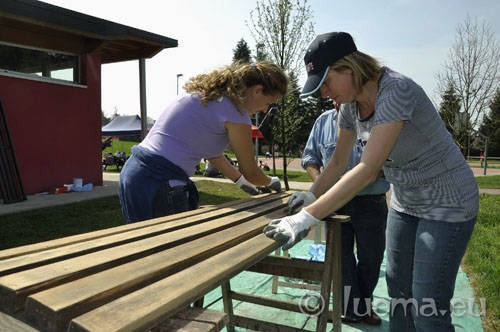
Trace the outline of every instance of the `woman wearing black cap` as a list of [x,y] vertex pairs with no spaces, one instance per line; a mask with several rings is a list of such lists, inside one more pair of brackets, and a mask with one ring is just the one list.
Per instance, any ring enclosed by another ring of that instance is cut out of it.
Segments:
[[[421,87],[410,79],[386,67],[381,67],[375,59],[358,51],[350,35],[341,31],[318,36],[311,44],[304,58],[308,77],[302,93],[304,97],[320,92],[323,97],[329,97],[342,106],[339,115],[339,130],[337,144],[332,160],[308,192],[294,194],[288,202],[292,211],[300,211],[294,215],[272,221],[264,230],[267,236],[286,242],[283,248],[289,248],[302,239],[304,231],[351,200],[357,192],[376,179],[381,169],[391,184],[392,194],[387,223],[387,257],[386,276],[389,294],[392,299],[390,323],[391,331],[452,331],[450,301],[453,295],[456,275],[477,217],[479,200],[477,184],[470,168],[446,129],[435,108]],[[344,174],[351,150],[356,138],[363,143],[364,149],[361,161],[356,167]]]

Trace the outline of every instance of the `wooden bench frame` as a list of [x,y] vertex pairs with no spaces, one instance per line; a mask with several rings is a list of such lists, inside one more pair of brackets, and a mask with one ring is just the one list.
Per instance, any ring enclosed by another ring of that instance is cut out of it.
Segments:
[[[304,279],[321,282],[320,298],[322,302],[321,308],[317,308],[317,312],[308,314],[317,317],[316,332],[325,331],[329,316],[333,324],[332,331],[341,332],[341,296],[342,292],[341,271],[341,223],[350,220],[348,216],[337,216],[327,218],[327,234],[325,262],[315,262],[302,259],[279,256],[269,256],[247,270],[250,271],[284,277]],[[232,301],[236,300],[296,312],[305,313],[301,305],[294,302],[284,301],[231,291],[229,280],[222,285],[222,290],[225,312],[229,314],[230,326],[227,332],[234,332],[233,326],[237,326],[262,331],[298,332],[303,330],[241,316],[234,314]],[[333,311],[328,311],[330,296],[333,290]]]

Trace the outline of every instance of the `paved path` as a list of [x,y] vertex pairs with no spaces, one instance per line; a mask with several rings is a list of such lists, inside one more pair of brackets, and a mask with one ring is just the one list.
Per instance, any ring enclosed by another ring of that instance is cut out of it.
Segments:
[[[9,204],[0,204],[0,215],[25,211],[46,207],[61,205],[99,198],[117,195],[119,177],[119,173],[109,173],[105,172],[103,175],[103,186],[96,187],[90,192],[86,192],[52,195],[28,195],[27,201]],[[297,182],[289,181],[290,189],[297,190],[308,190],[312,184],[311,182]],[[300,159],[294,157],[287,166],[291,170],[301,170]],[[218,178],[192,177],[193,181],[207,180],[231,183],[230,179]],[[480,193],[495,194],[500,195],[500,189],[480,189]],[[500,175],[500,169],[488,169],[488,175]],[[484,170],[477,168],[471,168],[476,176],[482,176]],[[276,158],[276,167],[281,168],[283,164],[281,158]],[[272,159],[262,159],[271,166],[272,166]]]

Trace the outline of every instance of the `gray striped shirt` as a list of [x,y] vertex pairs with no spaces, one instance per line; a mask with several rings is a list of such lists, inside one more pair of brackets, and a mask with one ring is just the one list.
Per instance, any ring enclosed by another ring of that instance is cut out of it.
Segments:
[[368,119],[360,119],[356,102],[342,105],[339,117],[339,127],[356,131],[358,139],[364,144],[369,138],[371,129],[378,124],[400,121],[404,121],[401,133],[383,168],[386,178],[392,185],[391,207],[400,212],[427,219],[454,222],[469,221],[477,215],[479,202],[478,188],[472,172],[434,107],[422,88],[410,79],[384,66],[384,72],[379,83],[379,89],[376,99],[375,110]]

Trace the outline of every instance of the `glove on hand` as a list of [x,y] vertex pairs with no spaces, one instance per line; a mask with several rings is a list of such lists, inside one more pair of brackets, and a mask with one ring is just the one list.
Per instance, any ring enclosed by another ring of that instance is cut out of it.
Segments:
[[279,178],[277,177],[270,177],[271,180],[269,185],[267,187],[271,188],[271,189],[276,191],[277,192],[281,192],[281,183]]
[[257,190],[258,189],[260,193],[271,193],[272,191],[269,187],[261,186],[257,186]]
[[241,175],[236,182],[234,183],[238,185],[238,187],[247,193],[251,195],[257,195],[261,193],[257,188],[256,186],[251,183],[242,175]]
[[296,192],[292,194],[288,202],[288,207],[291,214],[297,213],[300,209],[305,207],[313,203],[316,199],[316,198],[312,192],[308,191],[309,192]]
[[265,235],[278,241],[286,242],[282,247],[283,250],[288,250],[305,237],[308,233],[311,226],[321,221],[315,218],[304,209],[303,208],[300,212],[294,215],[271,221],[263,230]]

